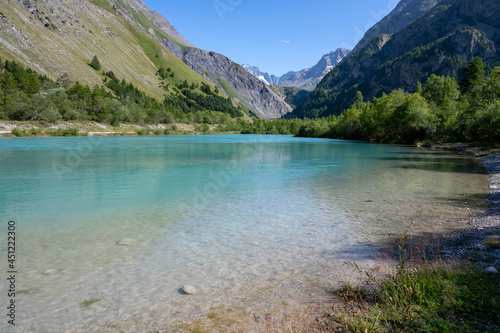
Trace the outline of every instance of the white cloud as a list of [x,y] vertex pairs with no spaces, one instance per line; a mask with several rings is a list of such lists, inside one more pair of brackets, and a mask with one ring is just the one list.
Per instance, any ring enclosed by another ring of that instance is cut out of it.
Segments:
[[290,41],[286,40],[282,40],[281,42],[286,44],[290,44]]

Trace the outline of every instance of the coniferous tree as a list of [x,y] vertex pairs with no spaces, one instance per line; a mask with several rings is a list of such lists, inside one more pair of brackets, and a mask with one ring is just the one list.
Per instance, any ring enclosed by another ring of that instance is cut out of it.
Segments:
[[100,63],[96,55],[95,54],[92,60],[89,65],[93,68],[98,71],[99,70],[102,68]]
[[480,86],[484,83],[485,79],[485,75],[484,64],[481,58],[475,57],[477,58],[472,59],[468,66],[463,70],[463,78],[460,82],[460,90],[463,95],[471,93],[474,89]]
[[422,85],[420,81],[417,81],[416,90],[415,88],[415,93],[417,93],[421,95],[422,95],[423,90],[422,89]]
[[26,90],[28,94],[35,94],[39,92],[40,90],[40,84],[38,79],[35,73],[31,72],[27,78],[27,81]]

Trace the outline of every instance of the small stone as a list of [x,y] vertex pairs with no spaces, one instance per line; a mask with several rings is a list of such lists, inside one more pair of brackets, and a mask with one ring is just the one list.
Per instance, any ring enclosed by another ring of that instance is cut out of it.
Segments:
[[56,269],[49,269],[42,272],[45,275],[51,275],[56,273],[59,271]]
[[495,275],[499,274],[499,272],[495,267],[491,266],[487,268],[486,267],[486,271],[488,274]]
[[195,287],[187,285],[186,285],[181,288],[182,292],[185,292],[183,293],[191,295],[196,293],[197,291]]
[[128,246],[133,244],[137,242],[137,240],[135,239],[129,238],[125,238],[116,243],[122,246]]

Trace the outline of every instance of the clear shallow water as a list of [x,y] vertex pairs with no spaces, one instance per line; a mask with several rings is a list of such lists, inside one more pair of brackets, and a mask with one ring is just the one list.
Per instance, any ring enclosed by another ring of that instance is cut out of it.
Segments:
[[[417,232],[439,233],[461,227],[459,220],[469,212],[464,208],[466,195],[482,193],[487,184],[483,170],[475,160],[454,154],[419,148],[330,140],[269,136],[218,135],[213,136],[54,138],[16,138],[0,140],[0,217],[4,226],[8,220],[16,220],[18,279],[18,307],[16,332],[112,331],[119,329],[139,332],[175,324],[187,317],[201,316],[216,307],[228,304],[251,304],[256,295],[270,289],[279,290],[284,299],[318,276],[332,280],[344,260],[363,260],[370,258],[372,250],[409,228]],[[183,296],[178,289],[186,284],[195,285],[199,292],[194,296]],[[86,308],[80,308],[80,302],[93,298],[102,300]],[[8,302],[5,283],[0,288],[2,303]],[[0,235],[2,251],[6,252],[6,230]],[[136,239],[130,246],[117,245],[124,238]],[[1,320],[0,331],[9,329],[6,320]]]

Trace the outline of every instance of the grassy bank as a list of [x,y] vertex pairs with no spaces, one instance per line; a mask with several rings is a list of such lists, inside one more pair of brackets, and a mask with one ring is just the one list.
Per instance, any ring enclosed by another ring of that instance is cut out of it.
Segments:
[[403,237],[400,246],[399,259],[393,273],[384,277],[375,277],[370,271],[362,271],[367,277],[367,284],[359,286],[344,285],[333,291],[339,301],[333,306],[325,319],[315,326],[325,332],[500,332],[500,290],[498,286],[498,276],[487,272],[474,264],[474,255],[465,260],[444,260],[438,257],[429,259],[424,252],[404,243],[407,239]]
[[290,310],[283,314],[267,313],[261,316],[266,320],[256,321],[254,332],[362,332],[500,332],[500,289],[498,285],[499,275],[488,273],[484,268],[484,264],[491,265],[499,262],[498,247],[498,240],[488,242],[483,250],[473,252],[464,259],[449,258],[441,248],[429,246],[425,247],[415,246],[407,242],[405,235],[399,243],[399,259],[393,261],[394,265],[379,265],[366,270],[353,263],[345,263],[363,276],[364,283],[354,285],[346,283],[333,288],[330,304]]

